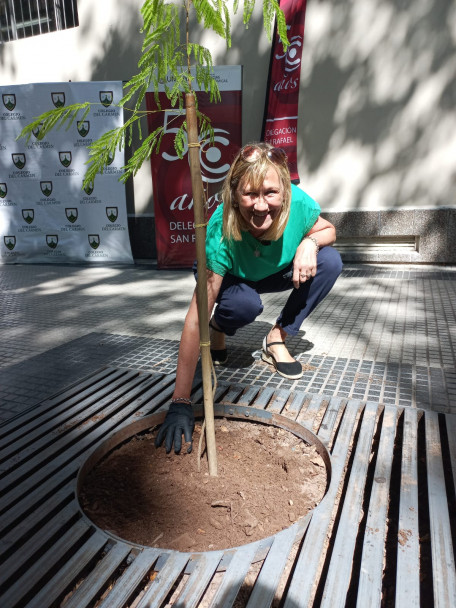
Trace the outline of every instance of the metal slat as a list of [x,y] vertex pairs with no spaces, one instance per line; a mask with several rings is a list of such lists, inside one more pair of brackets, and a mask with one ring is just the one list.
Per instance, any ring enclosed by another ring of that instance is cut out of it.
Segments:
[[250,568],[256,552],[257,548],[256,544],[251,544],[240,548],[235,551],[225,573],[222,581],[209,608],[231,608]]
[[[221,398],[227,390],[227,386],[222,384],[217,386],[213,400],[214,404],[218,403]],[[194,404],[203,403],[203,388],[197,391],[192,395],[192,399]]]
[[418,504],[418,465],[417,442],[417,411],[411,408],[404,408],[404,422],[401,473],[401,480],[398,527],[399,532],[397,550],[396,583],[396,608],[420,608],[420,574]]
[[[40,550],[41,547],[45,546],[54,535],[61,529],[66,527],[71,520],[78,516],[79,510],[74,503],[67,506],[55,514],[50,521],[46,523],[36,531],[27,535],[26,540],[20,547],[20,551],[16,551],[6,559],[4,559],[0,573],[0,582],[7,580],[11,577]],[[5,554],[12,544],[15,544],[19,539],[17,534],[18,530],[15,527],[11,532],[2,539],[0,546],[4,547]]]
[[256,408],[262,409],[266,408],[274,393],[274,389],[273,389],[267,387],[263,388],[254,401],[251,405]]
[[396,427],[397,415],[397,409],[392,407],[385,407],[381,433],[374,476],[374,480],[371,494],[364,538],[358,592],[358,606],[380,607],[382,598],[382,580],[384,547],[386,536],[387,510]]
[[49,523],[40,529],[34,534],[28,537],[26,542],[21,546],[21,550],[14,553],[7,559],[3,563],[0,573],[0,581],[6,581],[13,577],[18,571],[20,572],[22,567],[34,558],[36,554],[44,553],[45,549],[54,536],[71,524],[71,521],[79,516],[79,511],[75,504],[71,504],[55,515]]
[[226,395],[220,401],[221,404],[231,404],[235,401],[236,401],[242,391],[242,387],[230,387],[230,389]]
[[266,410],[271,412],[280,414],[284,407],[288,399],[289,395],[289,391],[281,389],[275,392],[273,399],[269,403]]
[[[149,397],[143,395],[131,401],[135,393],[124,395],[121,400],[116,403],[119,411],[92,430],[82,436],[80,440],[59,455],[59,459],[50,460],[49,464],[44,465],[38,470],[27,477],[23,471],[23,481],[14,488],[17,479],[13,479],[13,489],[4,497],[0,501],[0,510],[24,495],[49,476],[54,475],[56,470],[68,463],[72,471],[76,472],[83,454],[86,450],[105,437],[121,423],[125,426],[137,418],[135,414],[139,405],[159,390],[155,383],[148,392]],[[125,408],[119,409],[121,403],[126,403]],[[72,440],[76,434],[76,430],[73,431]],[[64,453],[66,461],[62,462]],[[57,451],[50,448],[51,453]],[[87,425],[83,429],[85,434]],[[159,399],[163,398],[162,392]],[[66,447],[63,442],[62,447]]]
[[426,412],[425,418],[426,438],[426,454],[428,485],[433,577],[434,601],[436,608],[452,606],[456,606],[456,580],[455,565],[445,483],[439,428],[438,414],[434,412]]
[[[133,397],[135,393],[149,383],[148,378],[135,375],[126,382],[119,380],[107,386],[90,398],[91,403],[86,403],[83,409],[80,405],[77,412],[62,425],[55,428],[45,428],[36,441],[26,447],[21,447],[20,451],[14,459],[15,466],[10,475],[19,476],[21,467],[25,466],[27,471],[37,466],[37,458],[30,459],[38,452],[41,460],[47,459],[68,443],[67,433],[71,430],[71,442],[75,440],[75,435],[84,433],[93,426],[119,410],[122,405]],[[3,479],[4,488],[8,483],[8,474]]]
[[44,400],[39,403],[31,410],[10,421],[3,423],[0,428],[0,439],[3,439],[1,444],[6,445],[19,437],[27,434],[38,424],[42,424],[42,421],[57,413],[53,409],[64,402],[67,403],[75,396],[84,395],[86,390],[95,384],[113,373],[113,371],[122,371],[107,368],[91,375],[83,381],[76,383],[70,387],[50,398]]
[[[4,460],[19,451],[20,458],[25,460],[26,454],[26,450],[36,449],[36,442],[41,438],[48,439],[48,435],[75,417],[81,412],[86,412],[88,406],[95,404],[99,404],[105,393],[111,389],[111,384],[126,380],[126,374],[116,374],[115,377],[110,377],[97,383],[90,388],[67,401],[61,403],[65,408],[64,412],[57,413],[54,407],[38,418],[29,423],[24,425],[22,429],[12,435],[13,441],[9,446],[0,452],[0,460]],[[137,374],[128,374],[128,377],[134,378]],[[85,394],[89,395],[84,398]]]
[[[69,486],[54,493],[40,504],[38,500],[33,509],[28,515],[24,516],[19,515],[18,519],[15,512],[14,516],[18,521],[17,525],[3,537],[1,542],[12,545],[20,541],[22,537],[31,534],[34,528],[51,515],[50,514],[58,511],[73,498],[73,488]],[[2,516],[2,525],[4,522],[5,516]]]
[[167,596],[178,577],[182,574],[189,559],[189,555],[184,553],[176,553],[170,554],[166,562],[148,588],[144,594],[136,608],[160,608],[163,602]]
[[237,403],[238,406],[249,406],[250,404],[255,398],[258,394],[260,389],[257,387],[251,386],[244,390],[240,398]]
[[359,402],[349,400],[342,418],[339,432],[331,455],[332,463],[331,483],[327,493],[320,504],[314,509],[313,516],[306,534],[303,546],[300,552],[285,603],[284,608],[296,608],[296,606],[310,606],[313,585],[318,575],[319,564],[338,491],[342,481],[348,451],[352,437],[358,411],[360,406]]
[[336,397],[332,397],[329,401],[329,403],[323,418],[318,434],[319,438],[325,445],[329,444],[334,427],[339,413],[346,403],[346,399]]
[[100,532],[96,532],[76,553],[70,560],[65,562],[62,567],[58,572],[34,597],[28,604],[26,608],[42,608],[46,605],[51,605],[61,597],[79,577],[80,575],[107,543],[107,539],[105,535]]
[[450,456],[452,472],[454,489],[456,490],[456,416],[452,415],[446,415],[445,420],[447,428],[447,435],[448,439]]
[[286,407],[283,412],[283,415],[294,420],[296,420],[303,407],[303,404],[310,401],[311,397],[309,394],[301,392],[295,392],[292,396]]
[[195,608],[199,605],[199,601],[211,580],[223,556],[223,551],[213,551],[215,552],[204,553],[195,558],[196,564],[192,573],[186,582],[182,592],[177,599],[177,605],[185,606],[185,608]]
[[160,551],[156,549],[145,549],[140,553],[123,573],[102,603],[97,606],[97,608],[123,608],[132,594],[152,568],[160,554]]
[[[67,491],[70,495],[73,491],[73,487],[70,480],[76,475],[76,469],[73,462],[52,476],[52,485],[49,486],[44,483],[40,485],[32,491],[26,493],[24,497],[11,508],[3,513],[0,518],[0,534],[14,525],[20,525],[21,519],[34,510],[34,508],[39,508],[40,504],[51,496],[54,491]],[[19,484],[17,491],[18,495],[22,490]]]
[[90,526],[81,519],[69,530],[64,534],[40,558],[31,565],[23,575],[18,577],[13,584],[4,594],[0,596],[0,605],[10,608],[24,605],[24,600],[47,574],[56,569],[57,564],[61,562],[72,546],[78,543],[83,536],[89,532]]
[[296,419],[297,422],[308,428],[312,430],[314,423],[323,401],[327,401],[327,397],[323,395],[312,395],[309,403],[307,409],[302,409]]
[[[275,536],[271,549],[270,549],[256,581],[248,602],[247,608],[266,608],[270,606],[274,598],[277,587],[288,559],[289,554],[296,540],[297,531],[297,527],[293,526]],[[308,513],[301,524],[302,526],[301,531],[305,532],[312,515],[312,513]]]
[[90,605],[113,576],[120,565],[130,553],[131,548],[123,543],[116,543],[103,558],[87,576],[81,584],[64,604],[65,608],[81,608]]
[[369,462],[378,406],[377,403],[368,402],[365,407],[348,486],[344,498],[344,502],[335,540],[321,605],[324,608],[344,608],[346,596],[350,581],[352,566],[352,561],[361,513],[363,494]]

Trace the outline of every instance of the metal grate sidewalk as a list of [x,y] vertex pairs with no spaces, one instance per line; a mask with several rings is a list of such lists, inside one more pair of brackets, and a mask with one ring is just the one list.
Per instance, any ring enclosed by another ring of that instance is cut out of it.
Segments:
[[[0,427],[0,528],[3,567],[0,571],[0,602],[2,607],[128,608],[219,606],[245,606],[264,608],[279,600],[285,608],[320,606],[331,608],[347,606],[448,607],[456,606],[455,535],[456,417],[437,413],[294,390],[228,384],[219,386],[215,400],[222,415],[259,416],[297,423],[304,434],[311,429],[331,454],[331,479],[326,496],[310,516],[268,539],[228,550],[195,554],[140,547],[114,538],[94,526],[80,510],[76,498],[77,473],[90,454],[115,433],[126,431],[131,424],[141,425],[144,416],[161,411],[173,391],[174,376],[106,367]],[[259,559],[259,573],[249,585],[249,572]],[[195,387],[194,402],[201,400],[201,388]]]

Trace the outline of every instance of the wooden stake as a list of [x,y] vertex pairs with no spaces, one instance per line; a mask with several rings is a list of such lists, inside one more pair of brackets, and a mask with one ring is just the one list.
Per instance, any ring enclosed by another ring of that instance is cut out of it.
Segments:
[[206,431],[206,440],[209,474],[214,477],[218,475],[213,401],[212,392],[212,364],[210,350],[207,286],[207,276],[205,242],[207,217],[199,154],[200,150],[195,98],[194,93],[187,93],[186,98],[186,113],[190,168],[192,187],[196,242],[197,264],[197,301],[200,337],[200,347],[202,367],[204,410]]

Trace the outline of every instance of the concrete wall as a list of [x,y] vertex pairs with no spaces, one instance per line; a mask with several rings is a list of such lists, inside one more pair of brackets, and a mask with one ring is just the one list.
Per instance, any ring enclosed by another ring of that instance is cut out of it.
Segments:
[[[299,170],[302,187],[320,202],[325,212],[337,225],[346,258],[382,261],[402,261],[403,255],[417,262],[454,263],[456,168],[456,4],[449,0],[308,0],[302,68],[299,120]],[[41,81],[127,79],[135,72],[142,42],[140,8],[142,0],[78,0],[79,28],[9,43],[0,47],[2,82],[14,84]],[[240,64],[244,65],[243,142],[259,139],[266,88],[270,46],[262,29],[261,1],[258,0],[251,26],[245,30],[238,16],[233,21],[233,44],[230,50],[212,34],[193,28],[194,38],[211,48],[215,64]],[[131,226],[134,233],[138,257],[154,257],[153,201],[149,166],[144,166],[127,193]],[[367,241],[365,258],[360,247],[353,247],[354,240],[360,239],[360,231]],[[406,244],[397,239],[396,256],[394,237],[405,237]]]

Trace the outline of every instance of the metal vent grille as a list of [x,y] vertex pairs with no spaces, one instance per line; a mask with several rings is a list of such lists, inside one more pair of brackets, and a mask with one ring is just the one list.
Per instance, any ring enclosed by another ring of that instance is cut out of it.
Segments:
[[366,254],[367,253],[389,253],[394,252],[398,253],[415,252],[419,251],[419,238],[413,235],[407,236],[395,235],[393,236],[379,236],[359,238],[360,237],[341,237],[337,239],[336,247],[341,254],[349,252]]
[[78,19],[77,0],[2,0],[0,4],[0,37],[1,43],[74,27],[79,24]]

